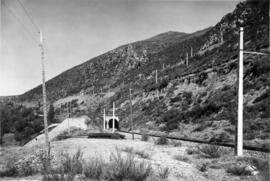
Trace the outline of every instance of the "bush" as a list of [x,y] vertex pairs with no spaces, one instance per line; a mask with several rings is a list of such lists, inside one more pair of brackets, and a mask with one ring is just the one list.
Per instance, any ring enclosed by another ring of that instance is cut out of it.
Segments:
[[182,142],[174,140],[171,141],[171,142],[173,146],[178,147],[182,146]]
[[208,158],[219,158],[224,152],[223,148],[219,146],[211,144],[212,145],[207,145],[199,146],[197,147],[200,154],[205,157]]
[[0,177],[14,177],[19,175],[17,174],[19,174],[17,169],[14,163],[15,162],[8,161],[5,167],[7,168],[5,170],[1,170],[0,173]]
[[139,156],[144,159],[150,159],[150,155],[144,151],[142,150],[134,150],[134,154],[135,154]]
[[141,141],[148,141],[149,139],[149,135],[145,133],[143,133],[141,137]]
[[198,165],[197,166],[198,170],[202,172],[206,172],[208,169],[208,164],[206,163],[202,163]]
[[179,96],[175,96],[177,97],[171,98],[170,102],[175,103],[175,102],[179,102],[183,99]]
[[70,155],[66,153],[62,154],[61,166],[62,166],[63,170],[64,173],[73,174],[75,176],[77,174],[81,174],[83,170],[83,162],[82,158],[83,152],[82,154],[81,150],[79,150],[74,154],[76,155],[70,156]]
[[51,123],[55,123],[56,121],[55,117],[55,113],[53,104],[50,104],[48,114],[47,112],[48,121],[49,125]]
[[167,145],[168,141],[166,135],[164,135],[160,137],[156,140],[155,144],[160,145]]
[[253,103],[256,103],[262,101],[262,100],[267,98],[270,97],[270,89],[267,90],[254,100]]
[[164,168],[160,167],[158,169],[158,177],[165,180],[166,179],[168,178],[169,172],[169,168],[168,167]]
[[188,157],[181,155],[175,155],[173,158],[176,160],[185,162],[189,163],[190,161]]
[[20,175],[24,176],[28,176],[32,175],[37,172],[36,168],[34,168],[31,164],[31,160],[26,160],[28,161],[23,162],[19,172],[20,172]]
[[117,139],[125,139],[125,135],[124,135],[117,133],[90,133],[89,135],[88,133],[88,138],[99,138],[104,139],[102,138]]
[[186,152],[188,155],[198,154],[199,153],[198,149],[194,148],[188,148],[187,147]]
[[183,119],[184,119],[183,115],[180,111],[173,109],[172,109],[168,111],[164,114],[163,114],[161,118],[162,122],[166,124],[165,129],[164,127],[162,131],[170,131],[178,128],[179,122]]
[[203,121],[205,122],[203,122],[192,131],[194,132],[198,132],[202,131],[211,126],[213,122]]
[[105,164],[103,160],[96,158],[94,159],[93,159],[85,163],[85,165],[83,167],[83,174],[84,174],[86,178],[98,180],[101,179],[103,172],[103,170],[105,166]]
[[250,171],[252,170],[246,169],[246,165],[244,164],[235,164],[226,169],[226,172],[230,173],[234,175],[241,176],[251,175],[252,172]]
[[122,181],[126,180],[135,181],[145,181],[152,173],[152,167],[144,162],[139,162],[135,161],[134,156],[134,154],[130,153],[129,152],[126,158],[123,158],[122,156],[118,149],[116,153],[112,153],[110,157],[111,161],[111,163],[108,168],[106,178],[106,180],[117,180]]
[[139,156],[144,159],[150,159],[150,155],[144,151],[142,150],[134,150],[133,147],[127,147],[121,150],[130,154],[134,154]]
[[70,131],[65,131],[61,133],[57,136],[56,136],[55,140],[58,141],[70,138],[72,137],[70,133],[68,132]]

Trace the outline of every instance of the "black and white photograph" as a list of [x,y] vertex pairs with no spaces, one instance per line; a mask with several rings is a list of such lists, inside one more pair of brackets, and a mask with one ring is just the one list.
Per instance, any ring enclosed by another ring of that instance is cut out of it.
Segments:
[[270,93],[269,0],[0,0],[0,180],[7,181],[270,181]]

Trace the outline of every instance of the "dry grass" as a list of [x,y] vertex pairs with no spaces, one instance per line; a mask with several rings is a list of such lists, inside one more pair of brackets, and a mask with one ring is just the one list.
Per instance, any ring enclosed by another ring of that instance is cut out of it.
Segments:
[[173,156],[174,159],[180,161],[190,163],[190,159],[186,156],[182,155],[177,155]]
[[155,144],[160,145],[167,145],[168,144],[168,140],[166,136],[167,135],[164,135],[160,137],[155,141]]
[[134,147],[127,147],[123,149],[120,150],[126,152],[130,154],[134,154],[139,156],[141,158],[146,159],[150,159],[150,155],[146,152],[143,150],[136,150],[132,148]]
[[83,169],[83,173],[85,177],[90,179],[99,180],[101,178],[102,178],[103,171],[106,164],[105,163],[102,159],[98,158],[94,158],[90,160],[89,160],[84,164]]
[[244,176],[251,175],[252,173],[252,171],[247,169],[247,165],[243,164],[234,164],[232,165],[228,168],[226,170],[227,172],[232,174],[233,175],[240,176]]
[[201,145],[203,146],[198,146],[197,148],[200,154],[205,157],[208,158],[218,158],[226,153],[226,150],[223,148],[219,146],[215,145]]
[[164,168],[160,167],[158,169],[158,173],[157,174],[159,178],[164,179],[164,180],[168,178],[169,172],[169,168],[168,167]]
[[182,146],[182,142],[181,141],[171,140],[171,144],[176,147],[178,147]]
[[120,180],[140,181],[144,181],[149,177],[150,177],[152,173],[152,169],[151,165],[143,161],[138,163],[135,159],[134,154],[130,153],[128,153],[126,157],[122,156],[119,150],[115,150],[117,151],[115,153],[111,153],[111,165],[110,163],[109,168],[107,171],[108,175],[107,176],[108,180],[117,180],[122,181]]
[[209,167],[209,163],[205,162],[201,163],[196,166],[198,170],[202,172],[206,172],[207,171]]
[[148,141],[149,139],[149,135],[145,133],[141,135],[141,141]]

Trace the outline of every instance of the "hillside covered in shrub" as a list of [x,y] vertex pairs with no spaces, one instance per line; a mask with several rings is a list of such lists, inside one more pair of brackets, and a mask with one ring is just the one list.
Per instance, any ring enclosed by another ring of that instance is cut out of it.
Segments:
[[[260,1],[248,0],[238,4],[234,11],[226,15],[215,25],[206,29],[189,34],[177,32],[167,32],[148,39],[121,46],[62,73],[47,82],[48,98],[59,109],[70,99],[79,101],[75,109],[85,109],[90,107],[92,114],[101,115],[103,108],[111,109],[112,102],[116,102],[116,113],[121,119],[120,127],[130,129],[132,120],[137,130],[145,129],[155,131],[164,131],[181,136],[193,137],[211,141],[226,142],[233,142],[237,110],[237,81],[239,28],[244,26],[244,49],[250,51],[269,52],[269,2],[265,0]],[[257,55],[245,54],[244,59],[245,72],[244,79],[244,138],[247,144],[263,145],[265,139],[269,137],[270,126],[269,122],[270,118],[270,78],[270,63],[268,55]],[[17,97],[18,102],[30,102],[37,104],[41,102],[42,90],[39,86]],[[132,102],[133,114],[131,115],[129,96],[130,87],[132,91]],[[156,83],[156,72],[158,77]]]

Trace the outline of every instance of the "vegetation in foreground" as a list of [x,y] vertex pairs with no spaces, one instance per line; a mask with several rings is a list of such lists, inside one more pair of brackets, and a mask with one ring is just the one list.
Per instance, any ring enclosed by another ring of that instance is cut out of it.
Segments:
[[71,181],[77,178],[83,179],[104,180],[112,180],[122,181],[126,180],[135,181],[145,181],[151,179],[155,180],[166,179],[169,173],[169,168],[160,169],[155,173],[151,164],[144,160],[136,160],[136,154],[141,158],[148,159],[149,155],[145,156],[146,153],[138,151],[126,151],[125,150],[126,154],[122,154],[120,150],[116,148],[116,151],[110,153],[110,161],[106,162],[100,157],[95,157],[88,159],[83,159],[83,153],[79,149],[73,156],[63,152],[56,158],[52,155],[48,157],[45,151],[43,151],[38,154],[38,162],[40,167],[38,168],[32,165],[27,161],[20,166],[12,164],[9,161],[5,170],[0,172],[0,177],[19,177],[28,176],[40,173],[43,177],[43,181],[53,181],[57,180],[62,181]]

